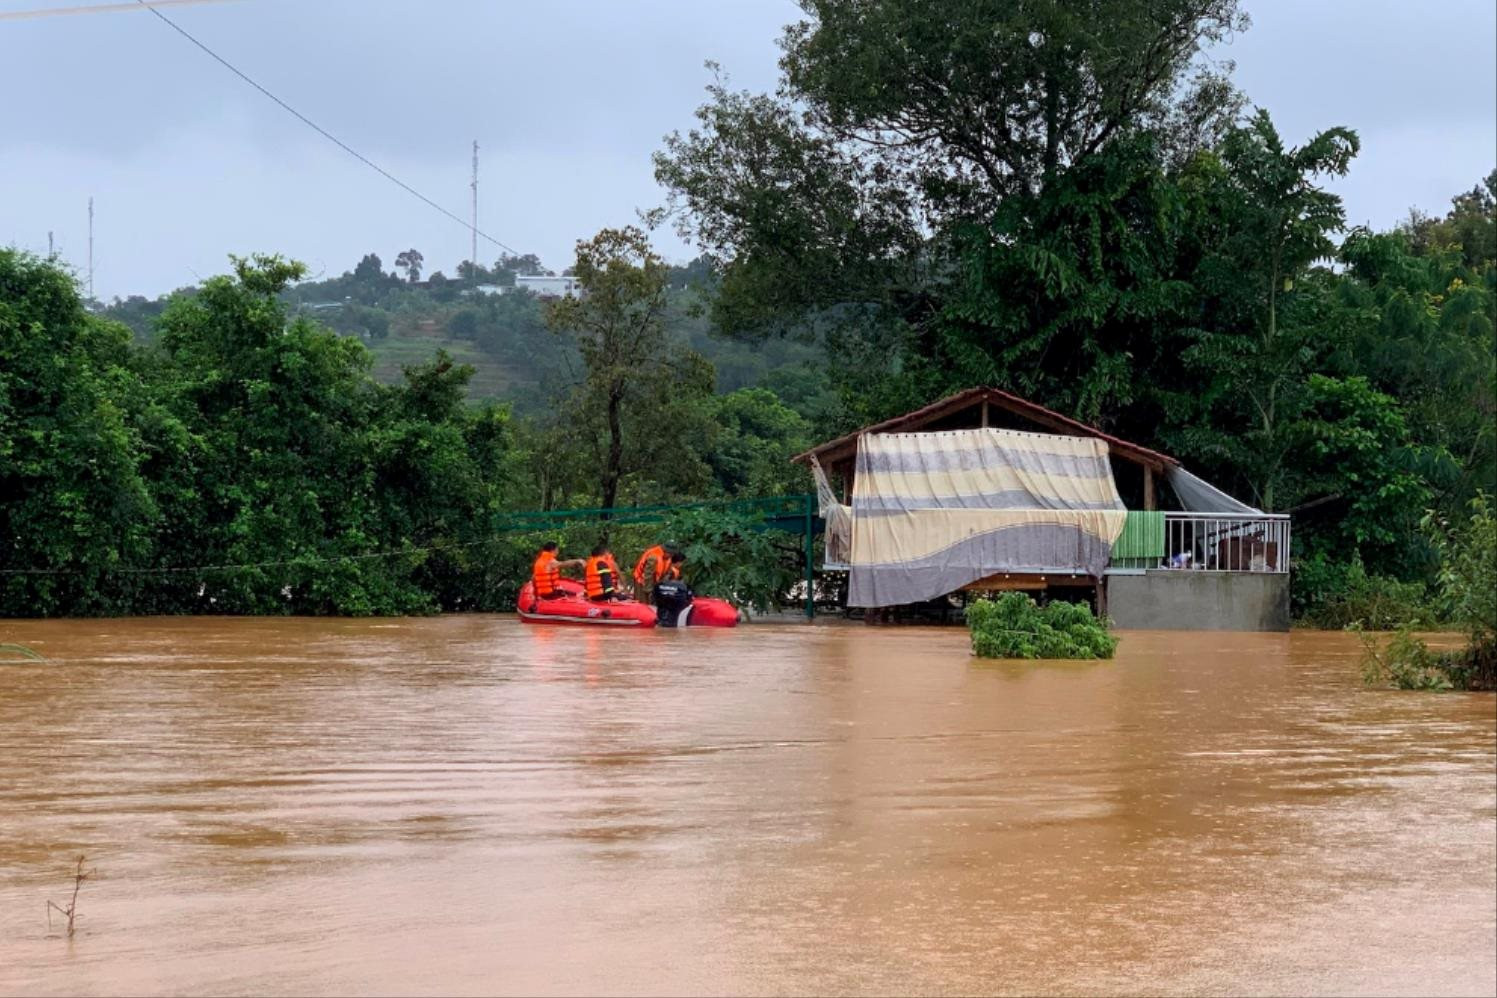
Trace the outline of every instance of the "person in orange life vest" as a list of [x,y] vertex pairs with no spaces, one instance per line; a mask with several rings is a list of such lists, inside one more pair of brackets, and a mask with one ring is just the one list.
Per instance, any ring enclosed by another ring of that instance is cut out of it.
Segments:
[[620,571],[607,545],[600,544],[594,548],[585,565],[585,588],[587,597],[591,600],[598,601],[619,600],[622,596],[620,589],[622,580]]
[[560,568],[585,568],[585,561],[581,559],[560,560],[557,556],[558,544],[554,541],[548,541],[542,545],[533,563],[532,576],[536,598],[547,599],[561,595],[557,585],[560,578]]
[[636,584],[636,592],[644,599],[651,602],[654,583],[670,579],[679,579],[682,575],[678,564],[684,560],[684,555],[675,545],[667,544],[650,547],[641,555],[634,568],[633,577]]

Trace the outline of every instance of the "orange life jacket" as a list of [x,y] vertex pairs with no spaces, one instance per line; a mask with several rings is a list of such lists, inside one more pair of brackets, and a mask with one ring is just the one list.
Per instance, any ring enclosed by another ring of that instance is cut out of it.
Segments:
[[532,571],[532,579],[536,596],[540,598],[546,598],[555,593],[558,587],[560,573],[555,552],[549,551],[542,551],[534,561]]
[[[598,599],[614,594],[618,576],[617,566],[610,555],[588,557],[585,567],[585,589],[587,597],[591,599]],[[608,578],[605,584],[605,574]]]
[[660,579],[660,566],[665,563],[665,548],[657,544],[654,548],[647,548],[635,564],[635,581],[640,585],[645,585],[645,567],[654,560],[654,578]]
[[646,567],[653,561],[653,581],[659,581],[669,578],[680,578],[680,570],[672,563],[668,564],[668,557],[663,546],[657,545],[646,550],[640,557],[634,569],[633,577],[639,585],[643,586],[646,581]]

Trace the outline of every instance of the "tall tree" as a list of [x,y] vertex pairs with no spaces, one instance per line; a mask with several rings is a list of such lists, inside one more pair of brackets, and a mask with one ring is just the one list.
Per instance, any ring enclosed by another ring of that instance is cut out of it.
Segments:
[[597,464],[599,498],[605,508],[616,505],[626,474],[659,466],[658,458],[675,443],[687,427],[660,417],[674,406],[703,394],[711,387],[710,367],[703,373],[699,357],[670,349],[665,327],[668,267],[652,249],[644,232],[633,227],[603,230],[591,239],[577,242],[575,269],[582,294],[549,303],[545,319],[552,330],[574,334],[585,366],[585,376],[572,404],[581,425],[600,424],[602,444]]
[[352,272],[355,281],[362,284],[378,284],[385,278],[382,262],[379,256],[374,253],[368,253],[363,256]]
[[137,416],[145,405],[145,391],[129,362],[130,332],[118,323],[102,320],[86,312],[76,281],[51,261],[0,247],[0,538],[0,568],[32,574],[0,575],[0,616],[104,612],[119,593],[111,569],[150,554],[151,533],[161,516],[141,469],[144,462]]
[[953,3],[905,0],[801,0],[806,18],[788,28],[782,41],[786,92],[807,107],[814,124],[840,139],[884,147],[930,195],[990,206],[1017,192],[1039,193],[1063,166],[1094,153],[1134,122],[1164,114],[1175,86],[1200,48],[1247,24],[1233,0],[1127,0],[1081,5],[1065,0],[959,0]]
[[[1136,127],[1172,122],[1184,148],[1235,109],[1217,77],[1207,75],[1188,85],[1187,68],[1195,52],[1246,24],[1234,0],[1118,0],[1079,7],[1063,0],[1018,3],[1013,0],[803,0],[804,19],[785,30],[781,92],[773,96],[732,92],[720,78],[710,87],[695,130],[671,135],[656,159],[656,177],[670,194],[664,215],[722,264],[713,315],[727,332],[764,335],[808,328],[808,316],[841,315],[866,326],[870,312],[921,328],[937,310],[931,288],[963,264],[948,255],[946,242],[962,225],[982,224],[1015,194],[1040,195],[1064,172]],[[1175,114],[1188,96],[1215,95]]]
[[395,267],[406,270],[409,282],[414,283],[419,280],[424,260],[423,255],[417,250],[413,248],[401,252],[396,258]]
[[[1356,133],[1342,126],[1322,131],[1300,147],[1286,147],[1267,112],[1260,109],[1242,126],[1233,130],[1222,145],[1219,206],[1224,235],[1196,272],[1196,286],[1209,297],[1207,320],[1188,356],[1209,379],[1203,397],[1208,406],[1246,416],[1240,423],[1231,418],[1221,427],[1236,443],[1258,501],[1266,509],[1275,509],[1278,485],[1292,438],[1288,431],[1316,356],[1330,350],[1339,331],[1314,297],[1295,299],[1297,287],[1313,264],[1333,257],[1337,248],[1332,236],[1345,226],[1341,198],[1317,185],[1322,178],[1345,175],[1360,146]],[[1301,307],[1286,323],[1285,305]],[[1311,290],[1325,291],[1324,281]]]

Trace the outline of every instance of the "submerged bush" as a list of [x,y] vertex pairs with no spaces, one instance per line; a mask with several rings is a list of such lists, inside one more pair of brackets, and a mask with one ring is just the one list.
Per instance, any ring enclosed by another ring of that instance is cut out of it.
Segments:
[[1379,649],[1376,640],[1354,625],[1352,629],[1359,632],[1364,645],[1363,676],[1365,684],[1387,686],[1407,690],[1448,690],[1454,688],[1452,678],[1442,662],[1444,657],[1433,652],[1406,627],[1399,628],[1384,648]]
[[1335,562],[1320,556],[1308,559],[1296,567],[1294,590],[1296,615],[1302,622],[1321,628],[1340,629],[1357,623],[1373,630],[1391,630],[1405,625],[1416,627],[1433,625],[1435,614],[1429,603],[1425,585],[1419,582],[1407,582],[1367,572],[1359,554],[1354,554],[1350,562]]
[[1497,512],[1493,509],[1491,496],[1480,491],[1469,504],[1470,518],[1453,526],[1431,512],[1420,524],[1437,551],[1441,564],[1437,581],[1442,607],[1448,618],[1464,628],[1472,645],[1477,647],[1497,645]]
[[1099,620],[1086,605],[1055,601],[1041,608],[1025,593],[1011,592],[993,599],[984,599],[971,604],[966,611],[974,654],[988,658],[1064,659],[1104,659],[1113,657],[1117,641],[1108,633],[1105,618]]
[[785,603],[789,591],[804,577],[800,538],[780,530],[767,529],[762,515],[728,508],[707,508],[680,511],[656,530],[658,536],[674,540],[685,553],[684,576],[695,590],[766,612]]
[[1470,504],[1470,518],[1453,526],[1432,514],[1426,517],[1421,526],[1440,556],[1441,564],[1437,582],[1441,607],[1447,620],[1464,628],[1468,646],[1456,652],[1435,653],[1404,626],[1382,650],[1364,636],[1367,651],[1363,666],[1364,678],[1368,685],[1390,685],[1402,689],[1444,689],[1485,690],[1497,689],[1497,518],[1489,495],[1481,493]]

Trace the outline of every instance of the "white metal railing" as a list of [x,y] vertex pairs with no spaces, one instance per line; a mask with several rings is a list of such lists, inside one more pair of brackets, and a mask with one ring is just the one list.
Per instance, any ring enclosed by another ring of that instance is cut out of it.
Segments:
[[1291,524],[1289,514],[1234,514],[1165,512],[1165,556],[1161,567],[1169,569],[1269,573],[1287,573],[1289,569],[1290,537]]

